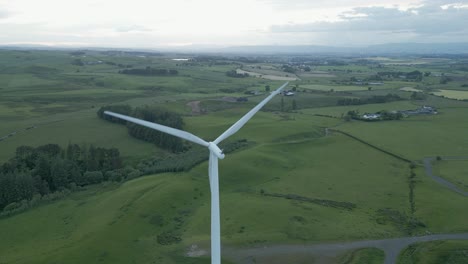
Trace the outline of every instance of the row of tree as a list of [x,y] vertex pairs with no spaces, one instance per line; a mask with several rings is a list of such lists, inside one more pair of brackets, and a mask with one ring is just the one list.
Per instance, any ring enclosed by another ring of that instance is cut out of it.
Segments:
[[146,68],[138,69],[139,68],[129,69],[124,69],[119,71],[119,73],[124,74],[136,75],[151,76],[170,76],[177,75],[178,71],[174,69],[158,69],[147,66]]
[[403,78],[408,80],[417,81],[421,81],[423,77],[424,74],[424,76],[428,76],[431,74],[429,73],[424,73],[417,70],[409,72],[392,71],[380,72],[379,72],[373,77],[369,79],[381,81],[396,78]]
[[157,145],[157,146],[173,152],[180,152],[186,149],[181,139],[168,134],[164,133],[139,125],[104,114],[104,111],[109,111],[130,116],[152,122],[178,129],[182,129],[184,124],[181,115],[160,108],[147,106],[133,109],[130,105],[112,105],[110,106],[101,107],[96,114],[101,118],[108,121],[121,124],[126,124],[129,134],[134,137]]
[[231,70],[226,72],[226,76],[236,78],[244,78],[249,77],[249,74],[247,73],[239,73],[235,70]]
[[108,172],[116,170],[122,167],[122,163],[119,151],[113,147],[109,149],[91,146],[73,144],[69,144],[66,149],[62,149],[59,145],[53,144],[48,144],[38,147],[22,146],[17,148],[16,152],[14,157],[0,167],[0,209],[12,203],[24,200],[31,200],[34,195],[45,195],[66,189],[70,189],[77,186],[82,186],[101,182],[105,179],[104,175]]
[[384,96],[382,96],[378,95],[367,98],[347,98],[341,99],[337,101],[337,105],[360,105],[365,104],[384,103],[396,101],[403,100],[401,97],[395,94],[388,94]]

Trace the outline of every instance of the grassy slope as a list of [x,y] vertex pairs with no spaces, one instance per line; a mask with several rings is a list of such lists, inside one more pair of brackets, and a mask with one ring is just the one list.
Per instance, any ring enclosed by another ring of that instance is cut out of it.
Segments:
[[468,138],[464,135],[468,128],[468,108],[445,108],[440,110],[440,115],[412,117],[397,121],[371,123],[361,122],[348,122],[339,128],[369,142],[388,150],[414,160],[419,160],[426,156],[447,156],[466,155],[466,149],[468,149]]
[[383,263],[384,259],[384,253],[382,250],[375,248],[362,248],[364,249],[359,249],[348,253],[343,256],[340,261],[341,264],[379,264]]
[[426,175],[422,167],[418,167],[415,171],[416,175],[415,200],[415,216],[422,220],[427,226],[427,230],[432,233],[466,232],[468,229],[467,221],[468,217],[468,212],[466,209],[467,198],[441,186]]
[[434,163],[433,169],[435,174],[444,178],[450,181],[456,185],[463,190],[468,191],[468,161],[464,160],[455,160],[451,161],[444,160],[438,161]]
[[[13,156],[17,147],[23,145],[37,146],[49,143],[56,143],[65,146],[70,142],[79,144],[84,143],[107,147],[117,147],[120,151],[123,157],[135,160],[155,154],[164,152],[151,145],[128,136],[127,129],[123,126],[109,123],[99,119],[95,114],[96,108],[83,111],[58,115],[47,119],[43,119],[38,122],[18,122],[16,128],[12,126],[10,132],[19,129],[23,129],[37,123],[38,127],[30,130],[22,131],[14,136],[0,142],[2,150],[0,153],[0,161],[4,161]],[[52,123],[48,122],[59,121]]]
[[[409,214],[408,165],[344,136],[336,135],[321,137],[324,128],[336,126],[342,120],[315,116],[311,114],[329,114],[337,116],[350,110],[371,111],[416,108],[408,102],[360,106],[316,108],[337,99],[325,94],[305,94],[296,98],[299,107],[316,107],[300,111],[304,114],[274,114],[261,112],[233,138],[247,138],[257,143],[253,148],[230,155],[220,163],[221,202],[223,243],[242,245],[257,243],[295,243],[400,236],[404,234],[397,226],[376,224],[376,210],[387,207]],[[206,248],[209,238],[209,190],[206,176],[207,166],[206,162],[187,173],[150,176],[128,182],[117,188],[111,186],[105,191],[95,189],[73,194],[69,198],[33,209],[20,215],[0,220],[0,262],[15,263],[160,263],[209,263],[207,259],[187,259],[180,256],[183,248],[194,243]],[[21,68],[22,62],[11,56],[4,61],[16,65],[22,76],[2,72],[0,86],[2,95],[8,96],[8,100],[0,101],[0,120],[9,124],[0,128],[0,135],[41,122],[66,119],[60,123],[49,124],[15,136],[1,143],[1,160],[7,159],[18,145],[39,145],[54,141],[61,144],[86,142],[119,147],[124,157],[146,156],[157,151],[152,146],[130,138],[123,127],[100,121],[91,106],[126,100],[135,106],[144,103],[162,103],[177,111],[186,113],[185,102],[202,98],[226,96],[219,89],[247,88],[263,90],[266,83],[275,88],[279,83],[249,78],[236,80],[227,78],[224,73],[232,66],[184,66],[179,68],[180,76],[171,78],[123,76],[115,73],[117,68],[105,65],[82,67],[79,73],[74,71],[79,67],[68,65],[69,55],[33,54],[25,55],[31,61],[46,63],[67,72],[56,79],[29,73]],[[378,123],[351,122],[338,127],[374,144],[414,159],[424,156],[465,154],[468,144],[465,137],[467,109],[465,103],[429,97],[442,108],[441,115]],[[418,168],[415,194],[416,216],[425,223],[430,232],[448,232],[467,231],[466,199],[442,188],[424,176],[422,168]],[[211,141],[245,113],[248,108],[264,96],[250,98],[248,103],[208,115],[185,118],[187,130]],[[308,197],[355,203],[358,207],[351,211],[260,195],[261,190],[271,193],[294,194]],[[175,246],[161,246],[156,241],[156,235],[167,231],[183,233],[183,242]],[[160,59],[110,58],[118,63],[167,67]],[[64,96],[47,91],[48,87],[61,90],[67,82],[74,84]],[[96,86],[98,81],[104,83],[104,90],[113,87],[116,94],[108,98]],[[37,99],[28,98],[14,108],[8,101],[22,98],[33,91]],[[279,109],[280,99],[276,98],[269,106],[271,110]],[[156,224],[159,215],[164,217],[163,225]],[[291,99],[285,97],[285,105],[290,105]],[[67,97],[74,100],[63,103]]]
[[[395,227],[378,225],[373,218],[376,208],[389,206],[400,211],[407,211],[406,166],[395,160],[341,136],[312,139],[299,143],[278,142],[273,137],[258,141],[256,147],[230,155],[220,163],[221,191],[222,230],[224,243],[246,245],[260,241],[273,242],[290,242],[357,239],[367,237],[380,237],[402,235]],[[128,263],[132,260],[141,263],[180,261],[174,258],[173,251],[181,252],[181,246],[188,246],[194,243],[205,245],[209,239],[209,197],[205,162],[189,173],[160,175],[140,178],[108,191],[76,193],[66,199],[34,209],[13,217],[0,220],[0,231],[3,237],[0,255],[9,263],[38,263],[42,262],[93,263]],[[258,195],[260,189],[275,192],[300,194],[309,197],[352,202],[357,204],[358,208],[350,211]],[[278,129],[277,136],[287,132],[283,123],[266,122],[272,116],[260,114],[258,122],[246,127],[244,136],[262,129]],[[184,231],[183,242],[180,246],[160,246],[154,238],[162,231]],[[151,225],[151,220],[156,214],[164,216],[165,221],[162,227]],[[359,166],[349,158],[351,149],[360,153]],[[175,228],[174,217],[181,217],[185,220],[180,230]],[[376,163],[386,163],[393,169],[386,171],[380,171]],[[307,224],[295,222],[293,216],[302,216]],[[336,168],[334,160],[348,161]],[[360,189],[349,193],[349,189]],[[243,225],[245,232],[239,232]],[[326,171],[335,167],[333,172]],[[257,134],[256,140],[262,138]]]
[[398,262],[400,264],[435,264],[439,263],[462,264],[467,263],[468,257],[468,241],[456,241],[450,240],[448,241],[436,241],[432,242],[420,243],[410,246],[401,253]]
[[9,263],[58,263],[62,262],[73,263],[152,263],[159,262],[172,263],[165,259],[159,259],[161,252],[171,251],[156,243],[156,235],[162,232],[162,228],[151,223],[151,219],[156,215],[164,215],[164,220],[169,227],[174,224],[171,218],[176,216],[177,211],[189,207],[192,201],[186,198],[196,184],[186,175],[160,175],[155,177],[145,177],[127,183],[116,189],[94,193],[90,190],[82,193],[76,193],[64,200],[40,207],[17,216],[2,220],[1,230],[2,236],[1,256],[3,261]]

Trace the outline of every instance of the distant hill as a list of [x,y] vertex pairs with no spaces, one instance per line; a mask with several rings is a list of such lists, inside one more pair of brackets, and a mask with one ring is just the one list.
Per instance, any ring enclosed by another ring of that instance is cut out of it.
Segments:
[[[468,43],[389,43],[384,44],[356,47],[345,47],[314,45],[262,45],[240,46],[230,46],[230,47],[211,45],[192,45],[176,47],[170,47],[168,46],[151,48],[117,48],[95,47],[87,47],[84,49],[93,50],[118,50],[138,52],[138,51],[151,52],[172,52],[195,53],[215,53],[238,54],[257,54],[261,55],[278,54],[435,54],[468,54]],[[68,49],[72,50],[81,49],[81,47],[42,46],[40,45],[0,45],[0,49],[15,49],[26,50],[30,49],[47,50],[57,50]]]
[[420,54],[468,54],[468,43],[391,43],[387,44],[373,45],[365,47],[341,47],[325,46],[311,45],[289,46],[240,46],[230,47],[222,49],[222,52],[233,53],[246,53],[269,54],[302,54],[327,53],[332,54],[337,53],[354,54],[358,53],[369,54]]
[[391,43],[389,44],[373,45],[368,48],[368,52],[383,53],[398,53],[433,54],[468,54],[468,43]]

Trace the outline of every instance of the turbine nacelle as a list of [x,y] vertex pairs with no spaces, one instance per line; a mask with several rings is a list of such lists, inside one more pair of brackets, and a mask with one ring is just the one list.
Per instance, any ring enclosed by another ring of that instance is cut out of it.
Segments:
[[208,148],[214,155],[218,157],[218,159],[224,159],[225,156],[223,152],[215,143],[211,142],[209,142]]

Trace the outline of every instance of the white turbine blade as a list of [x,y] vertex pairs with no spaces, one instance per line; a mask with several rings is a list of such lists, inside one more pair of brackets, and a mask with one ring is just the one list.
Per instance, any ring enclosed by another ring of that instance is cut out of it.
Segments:
[[203,146],[208,147],[209,143],[198,137],[190,133],[177,129],[158,124],[131,117],[124,115],[108,111],[105,111],[104,114],[116,117],[137,124],[150,128],[169,134],[189,141],[199,144]]
[[209,164],[209,172],[211,195],[211,264],[220,264],[221,262],[220,223],[220,218],[219,195],[218,168],[218,158],[215,154],[210,151]]
[[223,140],[234,134],[248,122],[264,105],[270,101],[273,97],[281,92],[283,88],[287,86],[289,82],[287,82],[284,84],[279,88],[273,92],[266,98],[262,101],[255,107],[246,114],[239,120],[215,140],[213,141],[216,145],[217,144]]

